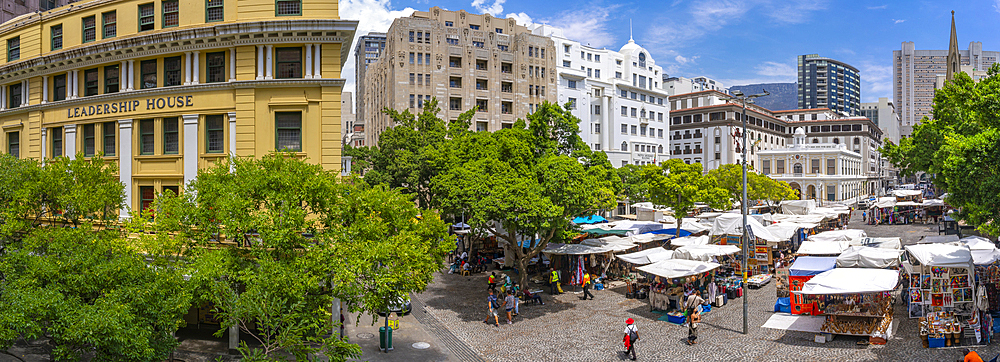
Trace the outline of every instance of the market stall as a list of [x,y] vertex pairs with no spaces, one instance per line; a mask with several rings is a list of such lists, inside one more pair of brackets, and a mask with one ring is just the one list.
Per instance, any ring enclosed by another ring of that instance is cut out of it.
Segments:
[[972,253],[968,246],[949,244],[920,244],[905,246],[909,263],[904,263],[904,268],[908,274],[909,287],[908,294],[908,315],[912,318],[924,317],[931,312],[952,312],[957,315],[967,317],[972,316],[975,309],[975,298]]
[[806,302],[814,304],[816,313],[826,315],[826,320],[821,328],[823,332],[842,335],[869,336],[871,341],[878,344],[884,344],[891,337],[892,329],[893,305],[892,291],[899,285],[900,275],[898,270],[865,268],[835,268],[815,276],[804,284],[800,293]]
[[[748,217],[746,222],[749,229],[749,234],[753,235],[753,244],[749,246],[753,254],[747,261],[748,268],[747,275],[768,274],[773,274],[773,247],[783,240],[775,236],[755,219]],[[713,243],[723,245],[734,245],[740,248],[743,231],[742,214],[726,213],[716,217],[709,234]],[[742,272],[741,256],[739,254],[724,263],[738,274]]]
[[709,273],[721,265],[716,263],[679,259],[668,259],[636,268],[641,271],[655,276],[649,287],[649,302],[652,309],[665,311],[682,309],[683,303],[683,297],[692,293],[701,293],[703,289],[710,298],[714,297],[717,288],[710,278]]
[[702,235],[704,236],[692,236],[676,238],[670,240],[670,247],[677,248],[686,246],[699,245],[708,245],[710,240],[708,236]]
[[805,303],[801,294],[796,294],[804,288],[805,283],[817,275],[833,269],[836,264],[836,258],[832,257],[817,257],[803,256],[797,258],[793,264],[788,268],[788,287],[790,310],[790,314],[814,314],[815,305]]
[[616,255],[618,259],[637,265],[648,265],[663,260],[672,259],[673,257],[674,251],[662,248],[662,247],[648,249],[633,253]]
[[864,246],[851,246],[835,259],[838,268],[877,268],[882,269],[887,268],[898,269],[900,264],[900,257],[904,250],[899,249],[876,248]]

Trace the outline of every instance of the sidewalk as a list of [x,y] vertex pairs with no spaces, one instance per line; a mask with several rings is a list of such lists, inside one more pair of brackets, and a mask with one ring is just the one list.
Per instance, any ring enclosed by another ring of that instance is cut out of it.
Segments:
[[[399,319],[399,328],[394,330],[392,342],[394,349],[385,353],[379,349],[379,327],[385,326],[385,321],[381,316],[373,327],[371,316],[363,315],[359,323],[355,325],[357,315],[351,314],[346,316],[345,334],[351,343],[358,344],[362,349],[362,355],[360,361],[458,361],[438,339],[426,331],[414,314],[427,312],[415,305],[413,312]],[[414,348],[414,343],[424,342],[430,346],[425,349]]]

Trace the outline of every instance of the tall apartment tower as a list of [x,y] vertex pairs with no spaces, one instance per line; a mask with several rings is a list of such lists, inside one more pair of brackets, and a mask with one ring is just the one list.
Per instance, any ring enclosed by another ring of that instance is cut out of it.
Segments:
[[861,91],[860,78],[858,69],[848,64],[829,58],[821,57],[817,54],[811,54],[798,56],[798,109],[805,109],[828,108],[833,111],[852,116],[860,116]]
[[6,22],[25,14],[51,10],[71,3],[76,2],[76,0],[0,0],[0,23]]
[[[381,58],[385,51],[386,43],[386,33],[375,32],[371,32],[358,38],[355,50],[355,73],[356,89],[355,104],[357,105],[355,115],[358,125],[363,125],[366,109],[362,105],[363,99],[362,95],[365,94],[365,75],[370,65],[376,62]],[[378,112],[379,110],[373,108],[372,112]],[[363,137],[363,134],[358,135]]]
[[553,41],[547,37],[535,35],[512,19],[495,18],[488,14],[478,15],[463,11],[449,11],[434,7],[427,12],[416,12],[409,17],[395,19],[387,32],[385,54],[366,71],[360,109],[365,108],[364,117],[359,119],[365,126],[365,144],[377,145],[379,134],[393,125],[388,115],[375,111],[387,108],[419,112],[425,101],[436,98],[441,109],[440,118],[453,121],[464,111],[478,107],[471,126],[475,131],[491,131],[511,127],[518,118],[522,118],[543,101],[556,102],[556,54]]
[[[900,118],[900,137],[907,137],[911,135],[913,126],[920,123],[923,117],[932,117],[931,113],[937,76],[944,75],[950,80],[953,73],[959,72],[963,66],[970,66],[974,72],[986,70],[996,63],[1000,53],[996,51],[982,51],[982,42],[970,42],[967,50],[959,50],[955,28],[954,13],[952,16],[951,37],[949,43],[949,50],[916,50],[913,42],[902,42],[900,50],[893,51],[894,86],[893,91],[895,105]],[[948,65],[953,59],[958,61],[957,71],[952,71]]]
[[661,85],[663,69],[652,58],[648,50],[638,45],[632,39],[618,50],[596,49],[567,38],[560,29],[545,24],[532,28],[535,34],[550,37],[556,43],[557,57],[561,63],[556,68],[558,75],[558,104],[571,104],[573,115],[580,119],[580,136],[593,150],[605,152],[613,166],[658,164],[669,159],[669,116],[670,106],[667,93]]

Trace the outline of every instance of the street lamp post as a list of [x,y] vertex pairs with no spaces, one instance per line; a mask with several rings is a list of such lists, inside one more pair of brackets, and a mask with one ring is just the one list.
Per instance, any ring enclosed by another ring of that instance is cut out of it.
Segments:
[[748,277],[748,261],[750,254],[749,247],[747,218],[748,212],[747,172],[748,168],[748,145],[746,106],[748,101],[752,101],[752,99],[769,95],[765,89],[762,93],[750,95],[745,95],[739,91],[733,91],[733,97],[742,103],[742,114],[741,118],[742,124],[742,198],[741,206],[742,212],[742,249],[743,253],[742,268],[742,283],[740,287],[744,289],[743,302],[743,334],[748,334],[748,295],[746,292]]

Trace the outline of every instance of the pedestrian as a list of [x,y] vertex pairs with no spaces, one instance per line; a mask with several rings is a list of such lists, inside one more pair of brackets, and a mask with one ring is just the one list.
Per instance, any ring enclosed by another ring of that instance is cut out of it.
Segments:
[[625,320],[626,326],[624,330],[624,335],[623,339],[624,345],[626,349],[625,356],[627,357],[631,355],[631,360],[636,360],[636,352],[635,345],[639,339],[637,327],[636,327],[632,318],[629,318]]
[[688,298],[685,304],[687,311],[687,320],[689,328],[688,345],[696,344],[698,323],[700,323],[701,305],[706,301],[697,293],[692,293]]
[[962,351],[964,357],[963,362],[983,362],[983,359],[975,352],[968,349],[969,348],[964,348]]
[[513,293],[508,293],[505,298],[503,305],[504,306],[508,322],[508,324],[512,324],[512,315],[513,311],[516,306],[516,299],[513,295]]
[[491,316],[495,319],[495,323],[498,328],[499,326],[499,321],[497,311],[498,307],[498,300],[491,289],[487,297],[488,311],[487,318],[482,322],[488,324],[489,324],[489,320]]
[[559,285],[558,287],[559,280],[559,276],[557,271],[553,268],[551,268],[550,271],[550,280],[551,292],[550,294],[554,295],[561,294],[557,291],[559,291]]
[[491,292],[495,292],[496,288],[496,277],[495,272],[491,272],[491,274],[488,278],[488,288]]
[[592,301],[594,298],[593,294],[590,292],[591,284],[591,276],[589,273],[585,272],[582,279],[581,286],[582,286],[584,295],[583,294],[582,300],[586,300],[588,295]]

